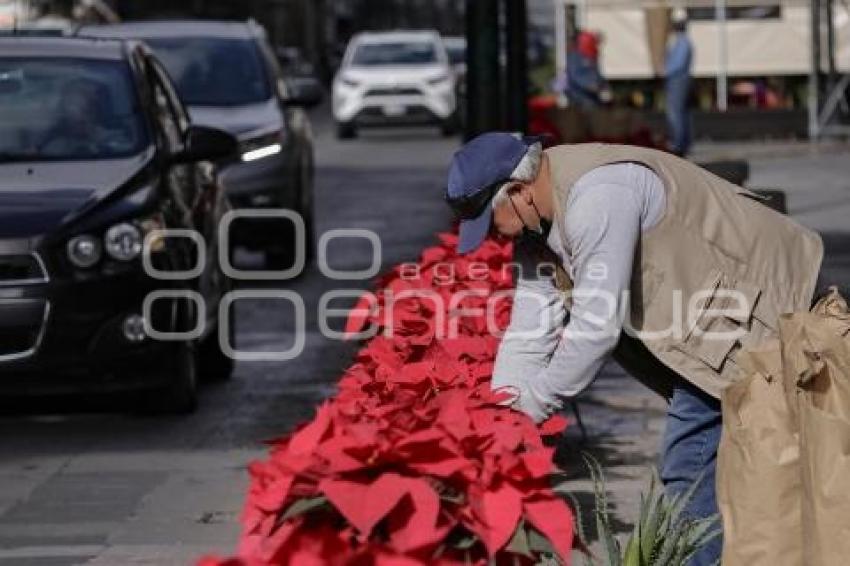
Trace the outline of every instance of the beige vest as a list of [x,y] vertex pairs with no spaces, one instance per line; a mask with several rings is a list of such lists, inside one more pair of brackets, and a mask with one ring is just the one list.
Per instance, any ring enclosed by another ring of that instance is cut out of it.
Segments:
[[[586,173],[599,166],[620,162],[636,162],[652,168],[665,184],[666,210],[660,221],[640,237],[630,291],[630,312],[627,317],[625,335],[617,357],[633,374],[648,373],[633,348],[624,348],[627,342],[649,352],[667,367],[717,398],[724,387],[739,376],[734,356],[742,346],[753,347],[777,332],[779,314],[809,309],[823,255],[823,245],[820,236],[759,202],[758,196],[721,178],[686,160],[655,150],[628,146],[601,144],[560,145],[547,150],[555,192],[555,225],[567,251],[563,210],[571,187]],[[651,386],[664,387],[652,381],[664,376],[640,375]]]

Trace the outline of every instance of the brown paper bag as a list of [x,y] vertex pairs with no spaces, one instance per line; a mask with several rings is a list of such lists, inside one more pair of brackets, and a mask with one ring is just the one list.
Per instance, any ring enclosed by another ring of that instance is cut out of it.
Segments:
[[785,388],[794,417],[792,422],[799,422],[802,489],[802,516],[805,564],[821,566],[843,566],[850,563],[850,312],[844,299],[834,289],[810,312],[783,316],[780,321]]
[[736,359],[744,377],[724,390],[722,396],[723,427],[718,455],[716,486],[718,503],[723,520],[724,540],[722,562],[723,566],[804,565],[800,508],[799,442],[792,426],[782,382],[781,347],[778,340],[772,340],[757,351],[742,351]]

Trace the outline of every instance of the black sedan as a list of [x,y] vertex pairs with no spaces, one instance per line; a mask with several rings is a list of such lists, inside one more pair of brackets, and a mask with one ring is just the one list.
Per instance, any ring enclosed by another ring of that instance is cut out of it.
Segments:
[[[219,264],[217,228],[229,205],[210,161],[236,154],[236,141],[229,133],[193,125],[161,65],[141,43],[84,39],[0,37],[0,391],[7,393],[50,393],[146,390],[146,407],[182,413],[194,409],[199,371],[226,377],[234,366],[218,339],[219,305],[230,284]],[[223,324],[221,330],[230,340],[233,324]]]
[[[313,242],[313,184],[314,166],[313,137],[310,123],[304,108],[318,103],[320,93],[315,86],[283,74],[263,28],[254,22],[178,21],[148,21],[111,25],[82,27],[78,35],[141,39],[152,48],[171,76],[195,123],[223,129],[238,137],[240,144],[240,160],[222,171],[222,180],[236,209],[286,209],[296,211],[304,221],[305,236],[302,259],[311,253]],[[265,251],[269,264],[275,267],[290,267],[296,259],[291,221],[252,220],[234,222],[234,240],[249,247]]]

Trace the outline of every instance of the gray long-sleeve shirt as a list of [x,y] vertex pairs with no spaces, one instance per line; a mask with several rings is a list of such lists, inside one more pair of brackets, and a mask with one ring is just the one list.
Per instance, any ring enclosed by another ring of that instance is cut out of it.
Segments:
[[571,310],[568,318],[562,293],[557,289],[551,276],[538,273],[535,261],[522,245],[517,245],[514,258],[520,267],[511,320],[497,355],[492,383],[494,389],[509,386],[520,395],[514,405],[539,422],[562,406],[562,398],[576,395],[590,384],[618,342],[623,323],[623,313],[628,312],[628,292],[636,249],[641,233],[655,225],[663,216],[666,204],[663,182],[651,169],[635,163],[620,163],[597,168],[584,175],[572,188],[565,207],[566,250],[556,227],[548,237],[548,243],[574,281]]

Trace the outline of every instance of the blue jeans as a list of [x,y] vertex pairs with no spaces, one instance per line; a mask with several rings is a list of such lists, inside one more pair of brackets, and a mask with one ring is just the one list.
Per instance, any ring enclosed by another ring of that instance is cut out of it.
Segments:
[[692,142],[691,119],[688,104],[690,89],[690,77],[676,77],[668,78],[666,86],[666,113],[670,136],[671,148],[677,155],[687,155]]
[[[707,517],[718,513],[715,490],[716,460],[722,425],[720,402],[682,379],[675,385],[668,412],[663,444],[661,477],[668,495],[684,492],[703,474],[692,499],[685,511],[690,517],[697,518]],[[688,566],[709,566],[719,561],[723,541],[718,537],[696,554]]]

